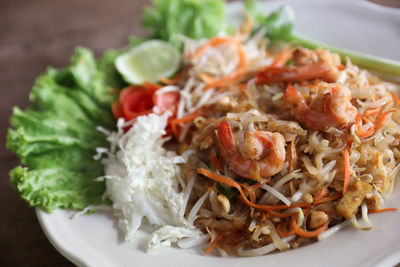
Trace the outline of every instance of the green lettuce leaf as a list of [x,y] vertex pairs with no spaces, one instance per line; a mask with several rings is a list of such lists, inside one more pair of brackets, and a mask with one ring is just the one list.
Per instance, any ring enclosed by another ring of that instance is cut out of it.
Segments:
[[114,129],[115,122],[110,107],[116,96],[110,93],[110,88],[120,88],[126,85],[116,71],[112,60],[120,51],[110,51],[101,59],[97,61],[90,50],[83,48],[78,48],[72,58],[70,66],[60,70],[50,68],[37,79],[30,96],[32,104],[28,109],[24,110],[15,107],[10,121],[13,128],[8,131],[6,147],[20,158],[22,166],[15,167],[10,173],[12,185],[31,206],[40,207],[49,212],[59,207],[80,210],[88,206],[104,203],[102,196],[105,189],[105,184],[95,179],[103,174],[103,167],[101,163],[93,159],[97,147],[104,147],[108,146],[105,136],[95,129],[98,125],[110,130]]
[[183,35],[194,39],[207,38],[214,36],[225,29],[225,21],[226,5],[224,0],[153,0],[153,7],[148,7],[144,9],[143,15],[141,21],[142,26],[150,30],[152,37],[169,41],[176,44],[180,43],[178,39],[179,35]]

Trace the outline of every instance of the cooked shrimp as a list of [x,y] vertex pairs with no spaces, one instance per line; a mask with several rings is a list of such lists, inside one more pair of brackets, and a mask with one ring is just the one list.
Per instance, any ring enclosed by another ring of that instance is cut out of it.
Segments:
[[340,58],[335,54],[333,54],[328,51],[320,49],[314,51],[298,48],[293,52],[293,65],[275,67],[277,66],[268,67],[257,74],[258,81],[262,83],[292,82],[298,82],[306,80],[319,79],[329,82],[335,82],[339,71],[337,67],[340,63]]
[[220,152],[225,162],[231,170],[240,176],[255,180],[265,177],[269,177],[274,175],[282,170],[286,152],[285,151],[285,139],[281,134],[264,131],[246,131],[244,142],[238,145],[239,149],[237,148],[231,126],[227,121],[222,121],[218,128],[218,135]]
[[325,130],[330,127],[341,128],[349,124],[354,122],[357,115],[357,110],[351,103],[351,91],[346,87],[339,84],[334,84],[320,83],[318,87],[318,93],[313,98],[310,104],[308,105],[303,95],[297,91],[295,87],[290,85],[287,89],[285,95],[285,101],[288,103],[293,115],[309,129],[318,130]]

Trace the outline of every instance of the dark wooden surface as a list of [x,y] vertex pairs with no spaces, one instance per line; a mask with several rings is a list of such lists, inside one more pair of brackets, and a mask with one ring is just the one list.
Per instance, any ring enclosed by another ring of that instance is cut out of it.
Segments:
[[[91,48],[98,56],[107,48],[117,48],[123,46],[130,34],[144,35],[143,31],[139,28],[138,23],[142,7],[151,0],[115,0],[111,1],[89,0],[0,0],[0,107],[0,215],[0,266],[72,266],[69,262],[53,248],[44,235],[38,223],[34,210],[26,205],[10,187],[8,173],[10,169],[18,164],[18,159],[5,149],[5,141],[12,106],[17,105],[23,108],[28,105],[28,96],[35,78],[45,70],[46,66],[62,67],[67,64],[70,56],[76,46],[81,45]],[[385,4],[400,7],[400,0],[373,0]]]

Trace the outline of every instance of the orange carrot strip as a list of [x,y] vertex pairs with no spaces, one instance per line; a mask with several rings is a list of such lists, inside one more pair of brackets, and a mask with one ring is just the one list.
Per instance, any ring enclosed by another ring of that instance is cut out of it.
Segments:
[[186,69],[187,68],[183,68],[182,70],[171,79],[165,77],[161,77],[160,76],[159,81],[166,85],[170,85],[175,84],[181,79]]
[[273,68],[282,67],[289,61],[292,56],[292,51],[293,50],[289,49],[289,45],[285,45],[285,46],[278,54],[274,59],[274,61],[266,68]]
[[343,195],[339,194],[334,194],[336,195],[332,195],[330,196],[324,197],[317,201],[313,201],[315,202],[312,204],[316,205],[327,202],[339,199]]
[[350,163],[349,152],[351,145],[352,141],[349,140],[346,147],[344,151],[344,175],[343,192],[343,196],[346,192],[350,181]]
[[356,118],[356,122],[355,122],[357,129],[357,135],[361,138],[365,138],[371,136],[374,132],[375,131],[374,126],[373,126],[369,128],[365,131],[363,131],[362,126],[362,116],[360,113]]
[[246,72],[246,68],[238,68],[237,70],[230,74],[226,76],[225,76],[219,80],[217,80],[214,82],[207,84],[203,89],[203,90],[207,90],[211,88],[220,87],[227,87],[238,82]]
[[216,81],[216,79],[207,74],[203,73],[202,73],[198,75],[200,76],[199,77],[207,84],[212,83]]
[[196,117],[200,116],[205,113],[204,112],[199,112],[199,109],[197,109],[190,114],[186,116],[179,119],[175,119],[171,121],[171,125],[172,131],[177,138],[179,135],[178,129],[178,125],[181,123],[189,122],[193,121]]
[[396,112],[396,110],[390,110],[386,112],[385,112],[378,116],[378,117],[375,123],[375,131],[376,131],[383,127],[386,123],[388,119],[388,114],[393,113],[391,112]]
[[391,95],[394,103],[396,104],[399,103],[400,100],[399,99],[395,94],[394,92],[390,92]]
[[294,234],[294,230],[292,229],[288,231],[282,231],[282,228],[285,223],[286,222],[281,222],[277,227],[277,232],[280,237],[286,237],[290,236]]
[[193,56],[194,59],[199,59],[204,53],[208,47],[214,47],[222,44],[227,42],[231,42],[233,39],[226,37],[217,37],[213,38],[204,44],[200,46],[200,47]]
[[264,222],[267,218],[266,217],[266,213],[262,213],[261,215],[260,222]]
[[256,202],[256,195],[254,189],[246,184],[243,184],[242,187],[248,192],[250,199],[251,202],[254,203]]
[[395,208],[384,208],[386,209],[380,209],[370,210],[367,212],[371,214],[375,213],[378,213],[390,211],[396,211],[399,209]]
[[345,65],[341,64],[340,64],[336,67],[341,71],[343,70],[347,67]]
[[251,207],[262,210],[266,211],[273,210],[278,210],[291,208],[296,207],[307,207],[312,205],[308,203],[294,203],[289,206],[283,205],[261,205],[250,202],[244,193],[242,187],[236,182],[224,176],[216,174],[206,169],[202,168],[198,168],[197,171],[198,173],[203,175],[217,182],[226,184],[235,188],[238,190],[245,204]]
[[382,106],[381,106],[374,108],[370,108],[365,111],[364,114],[366,116],[372,116],[377,114],[380,113],[381,109],[382,111]]
[[219,240],[223,235],[225,233],[222,233],[218,235],[210,244],[205,252],[205,254],[209,254],[215,246]]
[[286,218],[291,216],[297,213],[282,213],[276,212],[272,210],[270,210],[268,211],[267,212],[274,216],[281,218]]
[[362,116],[362,120],[363,120],[367,123],[375,124],[372,122],[372,121],[365,116]]
[[329,191],[327,187],[324,187],[318,191],[314,196],[313,199],[313,203],[314,205],[329,193]]
[[326,230],[330,222],[330,218],[329,221],[319,228],[313,231],[310,231],[304,230],[297,225],[297,220],[298,214],[297,214],[293,216],[292,217],[290,223],[291,227],[296,234],[301,237],[308,238],[312,238],[316,237],[320,234]]

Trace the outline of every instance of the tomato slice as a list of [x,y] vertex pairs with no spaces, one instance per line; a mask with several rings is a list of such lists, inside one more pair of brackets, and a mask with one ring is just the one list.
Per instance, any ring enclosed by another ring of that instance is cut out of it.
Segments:
[[154,105],[152,99],[153,92],[145,90],[146,89],[139,88],[130,93],[122,103],[122,108],[124,116],[126,120],[130,120],[135,118],[138,116],[145,115],[151,112]]
[[113,113],[116,118],[124,117],[128,121],[133,119],[139,116],[146,115],[153,112],[153,107],[157,106],[156,112],[160,114],[170,110],[173,114],[168,120],[168,124],[166,128],[167,133],[171,132],[170,129],[170,123],[175,116],[180,97],[178,92],[155,93],[161,87],[157,84],[145,83],[141,86],[130,86],[122,90],[120,94],[119,100],[112,104],[112,109]]

